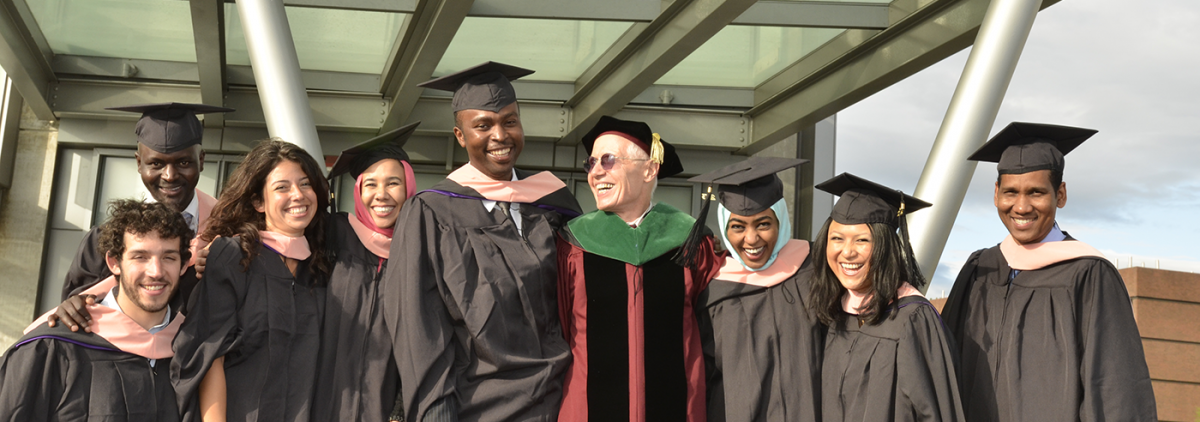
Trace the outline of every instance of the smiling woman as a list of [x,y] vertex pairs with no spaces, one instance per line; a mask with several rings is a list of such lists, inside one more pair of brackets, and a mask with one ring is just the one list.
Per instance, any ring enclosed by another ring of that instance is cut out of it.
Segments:
[[[953,356],[950,351],[948,334],[935,309],[916,289],[925,283],[909,246],[905,219],[908,214],[931,205],[893,189],[847,174],[842,174],[815,187],[840,197],[814,244],[812,306],[816,315],[828,328],[822,371],[822,417],[827,421],[917,420],[964,421]],[[880,372],[878,368],[895,368]]]
[[212,240],[204,282],[197,287],[188,304],[188,316],[175,339],[171,375],[185,420],[248,420],[263,410],[283,415],[281,420],[308,420],[315,385],[317,360],[329,265],[324,242],[328,217],[329,187],[318,164],[307,152],[292,144],[272,138],[257,145],[236,170],[216,206],[204,236]]

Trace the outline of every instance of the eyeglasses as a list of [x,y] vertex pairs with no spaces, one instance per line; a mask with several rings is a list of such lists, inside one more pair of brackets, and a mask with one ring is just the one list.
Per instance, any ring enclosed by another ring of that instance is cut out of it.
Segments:
[[636,161],[648,161],[648,159],[643,159],[623,157],[618,157],[611,153],[606,153],[598,158],[594,156],[589,156],[585,161],[584,166],[585,172],[590,173],[594,166],[599,162],[602,167],[605,171],[611,171],[617,159]]

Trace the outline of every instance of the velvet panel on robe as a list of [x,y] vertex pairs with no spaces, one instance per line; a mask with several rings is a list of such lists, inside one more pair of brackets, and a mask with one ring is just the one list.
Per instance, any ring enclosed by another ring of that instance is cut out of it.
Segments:
[[399,386],[399,376],[392,354],[392,342],[383,320],[381,281],[387,262],[366,249],[347,220],[354,217],[344,213],[336,213],[330,219],[330,233],[326,240],[326,247],[336,254],[327,292],[321,340],[320,362],[313,408],[313,421],[384,421],[391,413]]
[[71,422],[95,421],[168,422],[180,420],[169,374],[170,358],[158,359],[152,368],[146,358],[122,351],[98,335],[71,331],[63,325],[51,328],[43,324],[26,335],[5,353],[0,368],[0,420],[30,422],[54,421]]
[[176,390],[180,410],[185,421],[199,421],[198,392],[200,383],[217,357],[224,356],[227,397],[227,420],[240,422],[261,421],[310,421],[317,368],[321,323],[325,304],[326,288],[316,283],[306,261],[300,261],[294,277],[279,254],[262,244],[246,272],[241,265],[242,253],[238,238],[218,238],[211,245],[204,279],[190,299],[189,313],[173,343],[175,354],[171,367],[171,378]]
[[793,275],[780,283],[767,287],[724,280],[718,275],[700,296],[701,310],[698,314],[703,339],[708,379],[708,422],[795,421],[820,421],[820,415],[822,358],[825,346],[825,326],[818,321],[809,309],[810,300],[812,268],[806,258],[800,258],[804,263]]
[[[578,211],[578,205],[565,187],[542,198],[537,204],[521,203],[522,232],[498,207],[486,210],[477,191],[447,179],[434,186],[435,191],[420,192],[404,204],[393,238],[389,268],[384,277],[384,317],[393,342],[395,360],[400,373],[407,421],[447,420],[452,421],[555,421],[562,393],[562,379],[571,355],[562,335],[555,300],[555,232],[567,218],[543,204]],[[517,169],[518,179],[532,176]]]
[[945,322],[959,346],[961,383],[967,417],[972,421],[1157,421],[1155,400],[1140,338],[1126,287],[1115,267],[1105,259],[1089,257],[1067,260],[1038,269],[1021,271],[1009,282],[1010,267],[999,246],[974,252],[962,268],[944,308]]
[[[719,267],[711,235],[701,242],[700,262],[695,269],[684,269],[670,260],[691,227],[691,217],[660,203],[645,218],[637,230],[650,227],[662,206],[687,218],[685,224],[664,227],[664,233],[642,233],[637,243],[649,248],[657,239],[677,238],[673,249],[661,248],[650,256],[638,253],[625,253],[622,260],[587,252],[575,236],[593,214],[580,216],[559,240],[559,304],[566,335],[574,358],[567,379],[559,421],[676,421],[701,422],[705,420],[706,393],[703,354],[696,314],[696,299]],[[623,249],[618,239],[627,239],[630,232],[604,239],[613,252]],[[639,265],[629,262],[634,257],[640,257]],[[638,250],[639,246],[630,244],[628,250]]]
[[857,315],[844,314],[828,331],[822,371],[822,419],[827,422],[922,421],[964,421],[958,385],[952,342],[934,307],[922,296],[909,296],[897,300],[887,309],[888,315],[878,324],[859,327]]

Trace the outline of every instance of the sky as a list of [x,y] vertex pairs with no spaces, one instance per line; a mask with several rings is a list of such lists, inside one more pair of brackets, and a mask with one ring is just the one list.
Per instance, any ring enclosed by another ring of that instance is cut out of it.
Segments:
[[[1061,229],[1104,252],[1120,269],[1134,265],[1200,273],[1200,182],[1200,76],[1200,3],[1193,0],[1160,0],[1141,2],[1109,0],[1065,0],[1039,12],[989,137],[1013,121],[1039,122],[1097,129],[1099,133],[1066,156],[1067,205],[1056,214]],[[838,113],[835,173],[849,172],[911,193],[915,188],[970,52],[970,47]],[[995,164],[978,165],[928,291],[930,298],[947,295],[961,266],[973,251],[998,244],[1007,234],[993,204]]]

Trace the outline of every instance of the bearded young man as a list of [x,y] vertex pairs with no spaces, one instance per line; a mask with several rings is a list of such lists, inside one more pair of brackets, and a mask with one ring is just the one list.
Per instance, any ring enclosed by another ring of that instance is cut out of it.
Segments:
[[1116,269],[1100,252],[1061,230],[1056,220],[1057,209],[1067,205],[1067,186],[1063,181],[1064,156],[1094,134],[1095,130],[1053,125],[1013,122],[972,155],[971,160],[999,163],[994,199],[1000,218],[1011,234],[997,246],[975,252],[964,265],[944,307],[943,320],[958,344],[960,389],[967,421],[1157,421],[1155,402],[1142,345],[1125,285]]
[[190,256],[188,247],[193,234],[182,216],[162,203],[147,203],[135,200],[122,200],[113,202],[111,218],[99,229],[99,243],[111,275],[85,292],[96,296],[98,303],[87,308],[93,322],[91,333],[73,331],[64,326],[50,327],[45,322],[53,309],[28,328],[25,336],[7,351],[0,366],[0,420],[79,420],[174,421],[179,419],[174,390],[170,382],[171,342],[184,318],[178,311],[181,300],[176,294],[180,276]]

